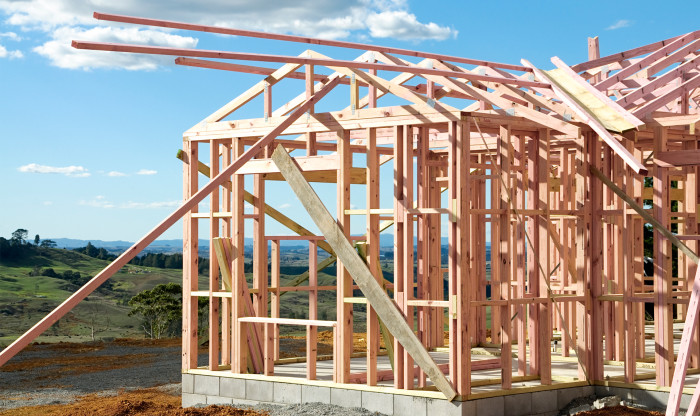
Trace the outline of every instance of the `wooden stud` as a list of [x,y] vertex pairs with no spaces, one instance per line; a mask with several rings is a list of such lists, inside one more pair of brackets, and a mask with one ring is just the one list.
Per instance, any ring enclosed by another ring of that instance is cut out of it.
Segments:
[[[220,361],[220,336],[219,317],[220,299],[213,296],[213,292],[220,290],[221,284],[219,278],[219,268],[214,250],[210,245],[209,268],[209,369],[213,371],[217,371]],[[214,213],[220,210],[219,201],[220,191],[218,187],[210,196],[210,205],[209,232],[212,239],[219,236],[219,218],[214,217]],[[210,161],[211,171],[213,175],[218,174],[219,168],[219,146],[217,142],[211,140],[210,145]]]
[[[493,299],[500,299],[507,302],[500,309],[500,326],[492,325],[492,337],[495,331],[500,331],[502,378],[501,388],[506,389],[512,388],[512,372],[511,309],[508,301],[511,296],[511,281],[510,277],[512,252],[511,247],[510,220],[511,216],[510,205],[510,167],[511,157],[510,153],[511,143],[511,131],[509,126],[501,126],[497,148],[498,162],[501,180],[495,181],[500,189],[497,202],[500,209],[504,209],[506,213],[499,216],[498,239],[498,244],[496,255],[491,258],[496,260],[494,265],[492,261],[492,271],[498,268],[498,273],[492,274],[492,294],[494,286],[501,285],[497,295],[491,295]],[[498,308],[493,307],[492,311]],[[493,278],[497,275],[497,280]]]
[[[545,214],[536,217],[536,225],[539,229],[538,235],[539,239],[539,251],[537,259],[541,268],[535,276],[539,276],[539,291],[538,296],[547,298],[550,287],[549,281],[551,273],[549,234],[548,230],[550,219],[547,213],[550,204],[548,183],[549,171],[549,158],[550,131],[546,129],[540,129],[537,136],[537,166],[536,170],[538,191],[536,204],[538,209],[544,210]],[[542,384],[551,384],[551,313],[554,309],[554,305],[549,301],[538,305],[539,333],[535,335],[538,339],[538,351],[539,373]]]
[[[309,311],[308,320],[318,320],[318,277],[316,268],[317,258],[317,245],[315,240],[309,240]],[[306,361],[307,365],[306,374],[308,380],[316,380],[316,366],[317,346],[318,342],[317,335],[317,326],[313,325],[307,325],[306,344]]]
[[[672,307],[668,302],[672,291],[671,282],[671,256],[670,243],[664,238],[659,230],[655,228],[654,235],[654,290],[655,294],[654,305],[654,327],[656,335],[655,354],[655,361],[657,369],[656,383],[660,386],[671,386],[674,357],[673,348],[673,324]],[[670,200],[669,196],[670,182],[667,168],[656,166],[654,173],[654,195],[653,204],[655,216],[665,228],[670,228]],[[656,127],[655,132],[654,152],[660,152],[667,151],[667,127]]]
[[[404,268],[404,259],[405,255],[404,251],[403,238],[404,230],[406,226],[404,215],[404,173],[403,169],[404,157],[404,152],[411,152],[412,146],[404,151],[404,130],[409,127],[397,126],[394,129],[394,222],[395,226],[394,233],[394,299],[400,311],[404,312],[404,292],[407,290],[403,280]],[[399,341],[395,338],[394,345],[394,387],[398,389],[404,389],[404,363],[403,359],[404,353],[403,347]],[[409,221],[408,225],[412,225]]]
[[[347,297],[352,297],[352,279],[342,262],[338,260],[337,265],[337,336],[334,346],[335,351],[334,358],[337,362],[335,382],[346,383],[350,374],[350,358],[353,348],[353,312],[352,305],[343,301]],[[339,131],[337,136],[338,146],[339,165],[337,181],[337,198],[338,224],[346,237],[350,238],[350,216],[345,214],[345,210],[350,208],[350,189],[349,172],[352,162],[352,151],[349,146],[350,142],[345,131]]]
[[[198,220],[191,215],[197,212],[196,204],[185,216],[183,222],[184,229],[183,238],[183,283],[183,370],[188,370],[197,367],[198,345],[198,321],[197,317],[198,305],[190,293],[198,289]],[[189,163],[184,167],[186,176],[184,195],[185,200],[191,199],[198,189],[198,176],[197,167],[194,161],[198,161],[198,143],[186,142],[184,145]]]
[[[379,261],[380,248],[379,229],[379,215],[370,213],[370,209],[378,209],[380,204],[379,191],[380,177],[378,156],[376,150],[376,129],[367,129],[367,162],[366,198],[367,204],[366,233],[367,239],[365,252],[368,266],[373,273],[378,282],[382,283],[381,268]],[[379,339],[380,332],[378,319],[376,313],[371,305],[367,305],[366,341],[367,345],[367,385],[374,386],[377,382],[377,358],[380,344]]]

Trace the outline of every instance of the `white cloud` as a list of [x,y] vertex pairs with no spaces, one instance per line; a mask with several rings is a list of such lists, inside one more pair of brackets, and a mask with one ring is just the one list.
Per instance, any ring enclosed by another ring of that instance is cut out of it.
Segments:
[[104,196],[97,196],[91,200],[80,200],[78,204],[97,208],[113,208],[116,206],[111,202],[107,201]]
[[285,0],[205,0],[197,2],[162,0],[143,1],[137,0],[125,0],[118,2],[103,0],[0,0],[0,11],[8,16],[5,23],[27,31],[39,31],[48,34],[51,39],[33,50],[50,59],[53,65],[73,69],[105,68],[112,67],[134,70],[153,69],[161,65],[172,64],[172,58],[91,51],[78,51],[70,47],[70,39],[131,43],[177,47],[195,47],[197,39],[187,36],[174,35],[170,29],[152,28],[96,20],[91,16],[94,11],[256,30],[296,34],[324,38],[347,38],[366,39],[368,34],[375,38],[394,38],[415,41],[428,39],[442,40],[457,36],[456,30],[433,22],[424,23],[412,12],[406,0],[299,0],[292,2]]
[[127,176],[125,173],[117,171],[111,171],[107,173],[107,176],[114,177],[122,177]]
[[44,201],[41,203],[45,206],[49,206],[53,205],[53,201]]
[[613,24],[607,27],[606,30],[614,30],[622,28],[629,27],[632,23],[631,21],[624,19],[620,19]]
[[13,41],[21,41],[19,40],[23,39],[14,32],[0,32],[0,38],[6,38]]
[[138,202],[130,201],[118,204],[107,200],[106,197],[100,195],[90,200],[80,200],[78,205],[88,206],[97,208],[114,209],[112,208],[123,209],[149,209],[172,208],[180,206],[183,201],[166,201],[144,202]]
[[73,27],[61,27],[52,32],[53,39],[33,49],[37,53],[48,58],[54,66],[71,69],[116,68],[121,68],[129,70],[152,70],[161,65],[166,65],[172,63],[173,57],[123,53],[108,53],[100,51],[81,50],[71,47],[71,41],[75,39],[113,43],[122,43],[148,45],[157,45],[178,48],[194,48],[198,42],[196,38],[174,35],[156,30],[147,29],[143,30],[136,27],[126,28],[118,28],[104,26],[88,29]]
[[278,207],[280,208],[278,209],[286,209],[291,207],[291,204],[289,203],[284,203]]
[[404,10],[397,10],[395,11],[384,11],[380,13],[373,13],[368,16],[367,23],[371,36],[378,38],[391,38],[415,40],[444,40],[451,37],[456,38],[458,31],[432,22],[426,24],[418,21],[415,15]]
[[131,201],[121,204],[119,208],[132,209],[144,209],[167,208],[172,208],[180,206],[183,201],[169,201],[147,202],[135,202]]
[[78,177],[84,177],[91,176],[87,169],[81,166],[54,167],[52,166],[40,165],[35,163],[31,163],[26,165],[18,167],[18,171],[26,173],[56,174],[63,174],[67,176]]
[[153,175],[157,174],[157,171],[155,170],[146,169],[142,169],[135,173],[138,175]]
[[2,45],[0,45],[0,58],[18,59],[23,57],[24,56],[22,52],[18,50],[15,50],[9,51]]

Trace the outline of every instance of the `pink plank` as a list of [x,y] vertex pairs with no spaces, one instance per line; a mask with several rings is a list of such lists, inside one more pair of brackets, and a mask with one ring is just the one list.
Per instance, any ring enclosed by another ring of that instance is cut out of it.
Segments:
[[682,36],[665,46],[648,55],[639,61],[621,70],[614,75],[596,84],[595,87],[600,90],[604,90],[618,81],[622,80],[634,74],[653,62],[662,57],[667,55],[671,52],[691,42],[700,36],[700,32],[692,32]]
[[628,93],[619,100],[617,102],[622,106],[629,107],[638,99],[653,92],[658,88],[671,82],[687,72],[697,68],[700,64],[700,54],[693,59],[680,65],[657,77],[650,82]]
[[412,67],[366,62],[313,58],[308,58],[293,56],[235,52],[147,46],[141,45],[80,41],[73,40],[71,45],[77,49],[83,49],[163,55],[182,56],[253,61],[317,65],[378,70],[443,76],[482,81],[503,83],[531,87],[549,88],[549,84],[540,82],[459,72],[419,67]]
[[[179,65],[203,68],[222,70],[263,75],[270,75],[278,69],[246,65],[198,59],[180,57],[175,59],[175,63]],[[285,78],[305,80],[306,75],[301,72],[290,72]],[[319,82],[326,82],[330,75],[318,74],[313,74],[313,80]],[[339,81],[342,84],[350,85],[350,81],[344,78]],[[360,86],[368,86],[363,80],[355,80]]]
[[674,88],[665,94],[653,100],[648,102],[633,112],[634,115],[643,118],[652,112],[666,105],[672,100],[698,86],[700,86],[700,74],[698,74],[686,81],[678,87]]
[[205,32],[277,40],[319,45],[366,50],[372,50],[380,52],[393,53],[402,55],[450,61],[483,66],[526,72],[531,72],[528,68],[521,66],[453,56],[377,45],[315,38],[239,29],[210,26],[163,20],[136,17],[95,12],[94,17],[99,20],[119,22],[180,29]]
[[[572,68],[575,72],[579,72],[624,60],[642,55],[654,51],[667,45],[681,37],[682,36],[676,36],[671,38],[635,48],[633,49],[617,53],[596,59],[584,62],[573,66]],[[700,34],[700,31],[696,31],[695,34]]]
[[575,72],[564,62],[556,56],[551,58],[551,62],[555,64],[556,67],[563,71],[583,88],[604,103],[611,109],[615,111],[619,115],[632,124],[637,127],[645,124],[644,122],[635,117],[619,104],[611,99],[586,81],[579,75]]
[[[693,284],[690,302],[688,306],[680,347],[673,378],[671,391],[669,397],[666,412],[666,416],[677,416],[679,410],[681,395],[686,375],[689,362],[689,354],[695,329],[697,325],[700,302],[700,267],[698,267]],[[696,389],[691,401],[691,407],[697,407],[700,389]],[[687,414],[692,415],[696,413],[689,408]]]
[[[42,333],[72,309],[81,301],[96,289],[176,222],[217,188],[250,159],[257,155],[281,133],[312,106],[336,86],[338,78],[335,78],[305,102],[269,133],[244,152],[240,157],[215,177],[154,228],[77,291],[0,353],[0,367],[4,364]],[[194,164],[198,161],[189,161]]]

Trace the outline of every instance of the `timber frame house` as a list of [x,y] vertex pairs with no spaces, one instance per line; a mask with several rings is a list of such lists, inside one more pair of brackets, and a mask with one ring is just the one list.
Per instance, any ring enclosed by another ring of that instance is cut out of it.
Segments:
[[[378,46],[95,13],[102,20],[262,38],[361,50],[354,61],[333,59],[312,50],[288,56],[73,41],[74,48],[177,56],[176,64],[258,74],[265,78],[183,134],[184,204],[44,320],[0,354],[0,366],[179,219],[184,218],[183,323],[183,372],[274,375],[279,352],[279,325],[299,325],[307,330],[306,379],[316,380],[317,329],[333,329],[333,383],[374,385],[391,379],[396,390],[440,390],[448,400],[468,400],[476,386],[488,384],[516,392],[513,383],[535,381],[542,385],[615,381],[621,385],[639,382],[638,364],[654,358],[656,386],[671,387],[667,415],[677,414],[686,372],[700,372],[700,334],[698,328],[700,158],[700,30],[601,58],[597,38],[589,38],[588,61],[570,66],[554,56],[554,70],[539,70],[523,58],[520,66]],[[268,204],[265,181],[287,181],[322,233],[317,236]],[[280,243],[292,239],[309,245],[309,271],[285,288],[280,281]],[[354,304],[367,305],[365,370],[352,371]],[[208,364],[202,368],[198,361],[197,299],[209,301]],[[280,317],[280,306],[287,291],[306,291],[309,299],[308,319]],[[205,226],[211,236],[209,288],[200,288],[197,264],[199,230]],[[393,283],[384,279],[379,264],[379,235],[393,226]],[[310,186],[313,182],[337,183],[337,212],[330,213]],[[318,319],[319,291],[335,292],[337,320]],[[280,82],[299,85],[298,94],[278,108],[272,106],[272,92]],[[553,372],[553,356],[574,357],[579,376],[566,378]],[[347,107],[328,112],[314,111],[330,91],[347,95]],[[258,96],[264,97],[259,119],[235,119],[237,111]],[[645,274],[645,223],[653,229],[653,274]],[[645,347],[645,305],[653,305],[654,348]],[[244,238],[253,238],[252,285],[244,274]],[[268,235],[264,225],[268,216],[287,227],[295,236]],[[336,283],[320,287],[317,272],[337,262]],[[377,370],[380,338],[384,338],[393,370]],[[501,354],[488,360],[475,360],[471,351],[476,346],[493,346]],[[363,188],[367,202],[363,209],[350,208],[350,192]],[[674,354],[673,319],[686,322],[680,346]],[[603,364],[611,362],[624,367],[624,376],[607,378]],[[475,381],[473,373],[499,369],[499,378]],[[349,233],[351,220],[365,224],[366,235],[354,236]],[[393,206],[380,206],[380,183],[382,192],[393,192]],[[282,65],[274,68],[250,66],[228,61],[255,61]],[[449,362],[438,365],[429,352],[446,351]],[[441,239],[449,241],[446,263],[441,259]],[[393,175],[380,175],[380,165],[393,164]],[[696,390],[688,414],[697,409],[700,392]],[[209,197],[209,210],[200,212],[197,204]],[[363,166],[356,166],[355,154],[363,154]],[[383,99],[402,104],[381,107]],[[329,254],[319,262],[318,249]],[[551,352],[555,336],[560,348]],[[254,187],[245,190],[246,176]]]

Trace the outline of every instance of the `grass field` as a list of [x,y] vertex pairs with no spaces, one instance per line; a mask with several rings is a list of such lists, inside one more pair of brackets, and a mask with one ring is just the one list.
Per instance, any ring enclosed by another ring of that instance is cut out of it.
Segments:
[[[68,270],[80,272],[81,276],[93,276],[108,265],[108,261],[98,259],[70,250],[42,248],[18,262],[0,262],[0,347],[8,345],[78,289],[78,286],[62,279],[44,276],[30,276],[33,270],[52,267],[56,273],[60,274]],[[144,290],[148,290],[162,283],[181,283],[182,273],[180,269],[167,269],[127,265],[110,279],[111,287],[97,290],[36,340],[42,342],[72,341],[81,342],[91,340],[143,336],[138,317],[129,317],[129,299]],[[286,287],[300,274],[308,270],[308,248],[290,249],[282,251],[281,284]],[[281,299],[280,316],[288,318],[308,319],[308,291],[285,293]],[[336,291],[319,291],[318,320],[336,320]],[[366,324],[366,306],[354,303],[353,308],[355,332],[364,332]],[[334,265],[318,273],[319,286],[334,286],[336,269]],[[283,335],[304,335],[306,327],[282,325],[281,330]],[[384,277],[393,282],[393,262],[382,261]],[[208,290],[208,276],[199,276],[199,290]],[[252,287],[252,274],[248,273],[247,280]],[[363,296],[357,290],[353,296]],[[308,281],[301,284],[306,287]]]
[[[0,318],[2,322],[0,329],[0,347],[10,343],[73,293],[78,287],[64,280],[45,276],[31,276],[30,272],[36,267],[45,268],[53,268],[59,274],[67,270],[80,272],[82,276],[93,276],[107,265],[107,261],[97,259],[72,251],[60,249],[43,249],[18,262],[0,262]],[[126,304],[131,297],[143,290],[149,289],[158,284],[171,282],[180,283],[182,272],[178,269],[162,269],[128,265],[112,277],[112,290],[98,289],[72,311],[36,340],[40,342],[69,341],[82,341],[91,340],[94,332],[95,338],[138,337],[142,335],[137,318],[128,316],[129,308]]]

